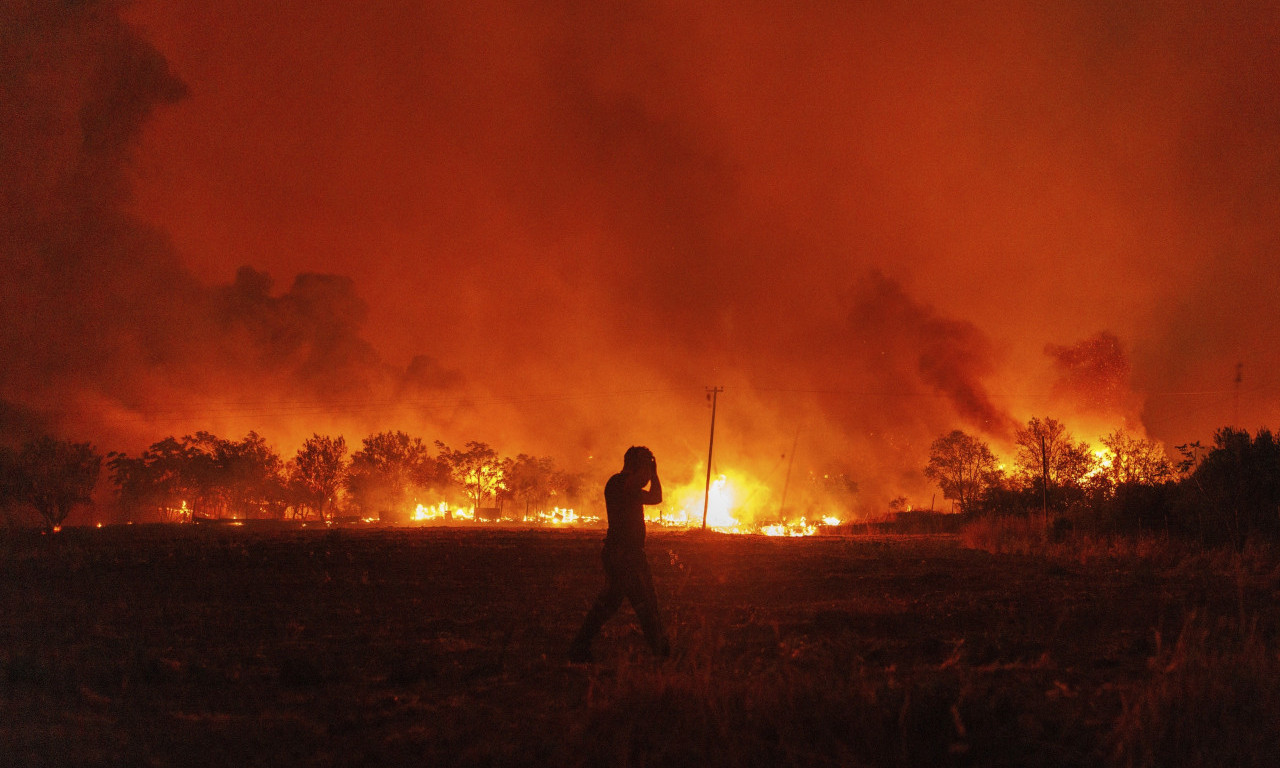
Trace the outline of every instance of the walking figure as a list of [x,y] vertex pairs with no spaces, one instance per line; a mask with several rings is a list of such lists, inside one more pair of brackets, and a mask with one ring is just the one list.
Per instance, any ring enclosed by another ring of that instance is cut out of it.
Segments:
[[570,660],[579,663],[592,661],[591,643],[605,622],[618,610],[624,598],[629,600],[653,653],[661,659],[670,655],[669,643],[659,617],[655,590],[644,549],[645,529],[643,506],[661,503],[663,497],[654,454],[646,447],[634,446],[625,451],[622,471],[612,476],[606,484],[604,491],[608,523],[602,554],[606,585],[585,617],[582,627],[570,647]]

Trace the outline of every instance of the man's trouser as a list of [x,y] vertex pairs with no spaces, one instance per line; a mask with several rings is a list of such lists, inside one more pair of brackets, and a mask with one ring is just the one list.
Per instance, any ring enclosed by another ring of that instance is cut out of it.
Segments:
[[650,646],[655,653],[665,656],[668,652],[668,643],[659,618],[656,595],[649,566],[643,548],[613,546],[606,544],[601,555],[606,576],[606,585],[589,611],[574,643],[574,647],[586,649],[604,624],[619,608],[624,598],[629,600]]

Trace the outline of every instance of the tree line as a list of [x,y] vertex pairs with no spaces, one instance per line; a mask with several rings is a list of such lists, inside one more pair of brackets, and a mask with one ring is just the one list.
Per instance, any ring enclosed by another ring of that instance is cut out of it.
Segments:
[[17,451],[0,449],[0,508],[11,526],[23,509],[35,512],[47,530],[60,526],[75,506],[88,503],[105,463],[120,506],[130,520],[172,522],[206,519],[284,519],[288,517],[326,521],[348,516],[392,522],[406,522],[418,504],[460,499],[478,516],[501,517],[505,506],[521,519],[530,519],[552,507],[568,506],[578,499],[584,482],[583,476],[559,470],[551,458],[526,455],[503,457],[485,443],[471,441],[459,450],[437,441],[432,445],[398,430],[366,436],[357,450],[349,451],[345,438],[314,434],[304,442],[295,455],[285,460],[254,431],[235,441],[203,431],[181,437],[166,437],[135,456],[113,452],[103,456],[90,445],[46,437],[28,442]]
[[974,517],[1045,515],[1059,534],[1074,528],[1109,534],[1153,532],[1188,537],[1207,543],[1241,545],[1252,536],[1280,537],[1280,444],[1270,430],[1260,428],[1255,434],[1229,427],[1218,429],[1210,446],[1195,442],[1177,446],[1179,458],[1172,462],[1159,444],[1121,429],[1101,438],[1102,449],[1096,451],[1053,418],[1033,418],[1015,432],[1012,465],[1002,464],[984,441],[956,429],[933,441],[925,472],[956,505],[958,511]]

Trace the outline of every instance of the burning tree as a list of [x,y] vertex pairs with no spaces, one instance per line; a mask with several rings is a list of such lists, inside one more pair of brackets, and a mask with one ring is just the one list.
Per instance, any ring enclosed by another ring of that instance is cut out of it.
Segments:
[[365,515],[377,515],[380,519],[389,521],[407,519],[411,492],[438,485],[441,477],[440,463],[435,459],[421,439],[399,431],[393,432],[387,431],[364,438],[361,449],[352,455],[347,484],[353,500]]
[[89,503],[91,494],[100,473],[102,458],[89,443],[76,443],[44,437],[25,444],[13,462],[10,475],[11,491],[16,501],[30,505],[40,516],[47,530],[52,531],[61,525],[75,506]]
[[961,512],[969,512],[984,490],[996,483],[1001,473],[996,459],[985,443],[959,430],[954,430],[931,443],[929,461],[924,471],[925,476],[938,483],[945,498],[955,500]]
[[335,438],[315,434],[306,440],[288,466],[288,485],[292,502],[300,513],[311,509],[321,521],[328,519],[333,502],[344,483],[348,465],[346,441],[342,436]]
[[1016,463],[1022,484],[1028,488],[1040,487],[1043,483],[1045,490],[1052,487],[1078,488],[1095,466],[1094,458],[1086,442],[1076,442],[1061,422],[1051,418],[1031,418],[1025,427],[1018,429],[1015,434],[1016,451]]
[[1151,485],[1162,483],[1173,478],[1173,469],[1161,446],[1156,442],[1138,437],[1123,430],[1116,431],[1100,439],[1108,452],[1101,474],[1113,489],[1120,485],[1132,483]]
[[437,441],[440,459],[448,468],[452,480],[463,488],[479,519],[484,500],[488,498],[497,499],[497,493],[505,488],[503,462],[499,460],[496,451],[484,443],[472,441],[466,442],[466,450],[454,450],[441,442]]

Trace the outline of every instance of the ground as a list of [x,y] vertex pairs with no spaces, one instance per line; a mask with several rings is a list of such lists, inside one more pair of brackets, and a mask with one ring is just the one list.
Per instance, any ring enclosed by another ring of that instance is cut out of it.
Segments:
[[[0,765],[619,765],[1070,765],[1136,761],[1167,742],[1174,718],[1151,692],[1174,643],[1194,626],[1271,631],[1276,574],[1247,578],[1213,568],[1101,557],[1086,561],[996,554],[964,548],[953,536],[861,536],[796,539],[656,532],[647,546],[675,656],[664,663],[650,657],[628,606],[605,627],[590,665],[569,665],[566,647],[602,581],[599,531],[504,530],[489,528],[244,529],[202,526],[131,526],[0,535]],[[1232,721],[1248,731],[1250,710]]]

